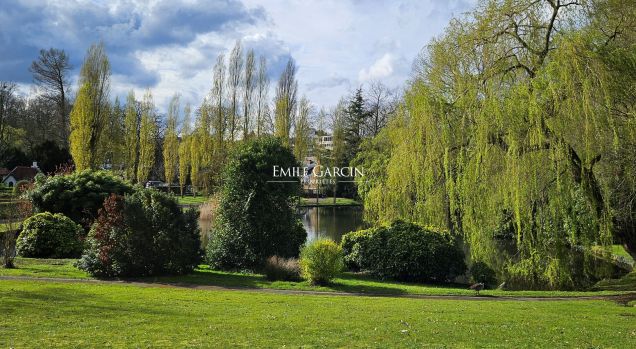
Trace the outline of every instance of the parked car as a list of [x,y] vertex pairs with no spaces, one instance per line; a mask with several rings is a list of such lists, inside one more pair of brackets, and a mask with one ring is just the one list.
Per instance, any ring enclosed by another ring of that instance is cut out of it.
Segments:
[[161,181],[149,181],[145,183],[145,188],[157,188],[166,187],[167,185],[167,184]]

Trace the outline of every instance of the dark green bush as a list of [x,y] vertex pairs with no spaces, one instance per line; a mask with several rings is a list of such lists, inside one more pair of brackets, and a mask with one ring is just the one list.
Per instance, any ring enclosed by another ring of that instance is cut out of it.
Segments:
[[481,261],[474,261],[470,267],[469,271],[470,277],[470,281],[474,283],[483,283],[488,286],[492,287],[496,286],[497,282],[497,277],[495,271],[491,268],[485,263]]
[[241,144],[232,155],[224,172],[224,182],[221,193],[219,206],[207,247],[207,257],[212,268],[227,270],[256,270],[261,268],[267,258],[274,255],[285,258],[297,257],[301,246],[306,238],[306,232],[294,212],[294,201],[299,192],[300,183],[282,183],[269,181],[293,180],[293,178],[274,177],[274,166],[290,168],[298,165],[292,153],[276,138],[266,137]]
[[300,255],[300,264],[303,276],[313,284],[323,285],[327,284],[342,271],[344,265],[342,248],[332,240],[325,239],[321,240],[316,240],[311,242],[302,248]]
[[362,258],[360,254],[361,248],[365,243],[368,239],[370,232],[373,228],[348,233],[342,236],[341,242],[341,246],[343,251],[345,267],[351,270],[355,271],[359,271],[361,267],[360,264]]
[[28,194],[36,212],[43,212],[62,213],[88,230],[105,200],[111,194],[125,195],[130,193],[134,190],[129,183],[104,171],[91,171],[87,170],[66,175],[51,176],[41,181],[36,181],[35,187]]
[[87,247],[77,266],[93,275],[104,276],[137,276],[182,274],[190,272],[200,263],[202,255],[199,232],[197,224],[197,213],[194,209],[183,213],[173,196],[154,190],[140,189],[133,194],[124,197],[113,194],[107,199],[89,233],[87,240]]
[[83,245],[80,239],[83,234],[83,229],[77,224],[67,217],[61,214],[54,214],[47,212],[34,215],[23,222],[23,228],[18,238],[16,245],[17,254],[24,257],[43,258],[76,258],[81,254]]
[[283,258],[276,256],[272,256],[266,260],[263,270],[263,272],[268,280],[273,281],[299,281],[301,278],[301,273],[298,259],[294,258]]
[[445,282],[452,281],[456,276],[464,274],[466,268],[463,251],[449,234],[433,231],[418,225],[395,220],[390,226],[377,227],[347,234],[343,238],[342,243],[346,264],[351,268],[365,270],[382,277],[411,281],[426,281]]

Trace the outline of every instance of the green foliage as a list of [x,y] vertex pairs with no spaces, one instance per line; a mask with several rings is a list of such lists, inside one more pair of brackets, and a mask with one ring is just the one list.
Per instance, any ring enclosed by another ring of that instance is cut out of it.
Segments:
[[294,258],[282,258],[277,256],[273,256],[267,259],[263,268],[263,272],[268,280],[273,281],[297,281],[301,280],[301,272],[298,259]]
[[[630,117],[636,109],[635,38],[633,15],[636,9],[633,2],[598,2],[588,8],[576,2],[523,1],[489,1],[465,17],[451,22],[445,34],[431,43],[416,65],[416,73],[406,90],[395,120],[374,140],[364,144],[356,162],[372,169],[358,188],[370,220],[382,223],[402,218],[446,230],[464,238],[474,259],[486,261],[500,275],[509,273],[516,282],[538,288],[562,288],[583,287],[599,277],[594,259],[587,256],[591,246],[600,245],[607,249],[613,240],[636,248],[635,210],[632,198],[636,190],[633,144],[636,144],[636,125]],[[569,18],[580,18],[575,26]]]
[[62,214],[56,213],[44,212],[32,216],[24,221],[22,230],[17,240],[16,249],[18,255],[25,257],[48,258],[69,258],[78,257],[81,253],[83,245],[81,241],[84,232],[81,226]]
[[112,193],[122,195],[132,192],[132,185],[104,171],[92,171],[88,170],[65,175],[50,176],[42,181],[38,181],[33,189],[28,194],[36,212],[44,212],[61,213],[87,228],[95,218],[105,199]]
[[104,206],[89,233],[87,240],[87,246],[77,266],[95,276],[136,276],[178,274],[190,273],[199,263],[202,256],[196,210],[191,210],[184,213],[173,197],[155,190],[139,189],[134,193],[125,197],[112,195],[104,202]]
[[343,252],[341,247],[333,241],[328,239],[316,240],[311,242],[302,248],[300,255],[300,264],[303,276],[313,284],[322,285],[327,284],[341,272],[344,266],[343,259]]
[[88,144],[92,142],[96,142],[93,132],[95,128],[90,126],[96,123],[91,112],[91,104],[90,85],[87,83],[80,88],[72,109],[70,116],[71,127],[70,142],[70,152],[76,169],[79,171],[90,169],[95,160],[96,155],[93,149]]
[[347,267],[369,271],[381,277],[387,277],[401,280],[447,282],[464,273],[466,269],[463,251],[449,234],[433,231],[414,224],[401,221],[395,221],[389,226],[382,226],[347,234],[343,237],[342,244]]
[[156,140],[158,136],[158,131],[156,121],[156,114],[154,102],[150,90],[147,90],[144,96],[142,104],[142,111],[139,135],[139,152],[136,182],[143,184],[148,180],[155,162]]
[[[274,166],[287,169],[298,165],[290,149],[283,146],[279,139],[270,136],[240,144],[233,154],[225,170],[219,208],[207,248],[208,261],[212,267],[222,269],[252,269],[260,267],[267,258],[274,255],[286,258],[297,256],[300,248],[306,238],[306,232],[294,212],[294,204],[299,191],[299,185],[294,178],[274,177]],[[292,180],[292,183],[269,182],[274,180]]]
[[124,121],[124,132],[125,134],[124,139],[125,151],[124,158],[126,178],[131,181],[134,181],[136,177],[136,171],[138,163],[139,131],[139,122],[137,112],[137,103],[133,90],[131,90],[127,96]]

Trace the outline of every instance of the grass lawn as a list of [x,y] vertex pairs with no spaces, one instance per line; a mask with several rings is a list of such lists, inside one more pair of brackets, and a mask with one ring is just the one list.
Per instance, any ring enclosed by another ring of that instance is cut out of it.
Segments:
[[361,204],[353,199],[345,198],[336,198],[336,204],[333,203],[333,198],[319,198],[317,204],[315,198],[301,198],[300,205],[303,206],[357,206]]
[[212,291],[102,284],[78,284],[12,280],[0,282],[0,347],[32,348],[66,347],[217,347],[428,347],[606,347],[623,348],[636,347],[636,308],[620,306],[612,302],[575,300],[542,302],[529,301],[447,300],[299,295],[287,295],[238,291]]
[[207,196],[176,196],[179,205],[199,205],[204,203],[210,198]]
[[[268,281],[264,276],[257,274],[235,273],[210,270],[207,266],[202,266],[189,275],[166,277],[156,277],[138,278],[137,281],[190,284],[216,286],[235,288],[251,288],[308,291],[340,292],[355,293],[381,294],[440,295],[474,295],[475,293],[463,285],[430,285],[378,280],[369,276],[351,273],[345,273],[334,281],[330,286],[312,286],[306,282]],[[59,260],[18,258],[16,261],[17,269],[6,269],[0,268],[0,276],[20,276],[62,278],[91,278],[88,274],[75,268],[72,264],[75,260]],[[480,293],[485,296],[549,297],[597,296],[621,294],[627,291],[636,291],[636,273],[634,278],[626,281],[620,280],[613,280],[618,283],[607,284],[593,292],[541,291],[515,291],[485,290]]]

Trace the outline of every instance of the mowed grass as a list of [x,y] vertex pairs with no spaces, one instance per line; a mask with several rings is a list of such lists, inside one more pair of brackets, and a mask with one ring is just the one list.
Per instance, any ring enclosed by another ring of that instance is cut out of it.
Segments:
[[179,205],[199,205],[204,203],[210,198],[207,196],[176,196]]
[[336,201],[334,205],[333,198],[319,198],[317,203],[316,198],[300,198],[300,205],[303,206],[357,206],[361,204],[353,199],[345,198],[336,198]]
[[620,306],[609,301],[498,301],[446,300],[303,295],[287,295],[238,291],[213,291],[121,285],[53,283],[34,281],[0,281],[0,347],[30,348],[75,347],[310,347],[318,348],[352,347],[491,347],[599,347],[636,348],[636,308]]
[[[344,273],[333,281],[329,286],[314,286],[305,281],[298,282],[278,281],[270,281],[260,274],[226,272],[213,270],[202,264],[198,269],[187,275],[175,276],[138,278],[134,280],[151,283],[161,283],[184,284],[233,288],[269,289],[303,291],[338,292],[372,294],[401,295],[472,296],[476,293],[468,289],[466,285],[439,285],[408,283],[388,280],[381,280],[364,274]],[[16,269],[6,269],[0,268],[0,276],[17,276],[59,278],[88,279],[89,275],[73,266],[74,260],[31,259],[23,258],[16,258]],[[556,297],[599,296],[614,295],[636,290],[636,278],[630,282],[624,282],[617,280],[621,285],[609,284],[592,292],[579,291],[575,292],[561,291],[521,291],[485,290],[479,293],[483,296],[500,297]]]

